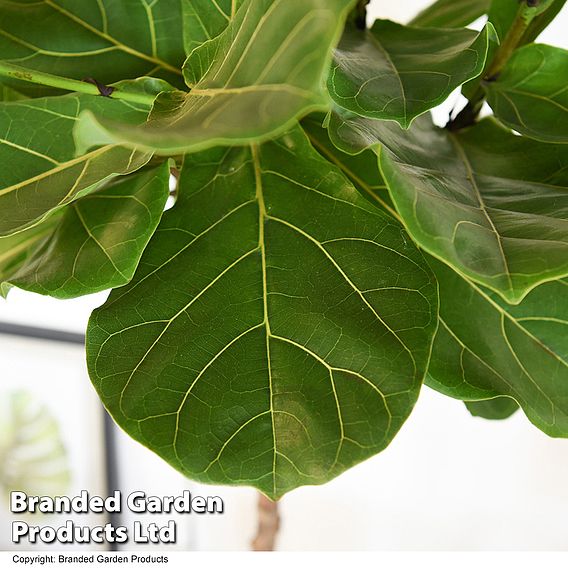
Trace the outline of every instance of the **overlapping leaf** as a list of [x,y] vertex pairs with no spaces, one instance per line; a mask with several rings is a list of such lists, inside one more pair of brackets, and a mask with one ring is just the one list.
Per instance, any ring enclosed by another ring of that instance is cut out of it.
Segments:
[[322,483],[386,447],[407,416],[417,397],[429,355],[430,340],[436,324],[437,289],[426,262],[398,225],[363,199],[343,175],[314,151],[299,129],[275,141],[250,148],[216,149],[186,157],[177,204],[165,215],[130,284],[113,292],[105,305],[93,313],[88,330],[88,366],[95,386],[113,417],[130,434],[190,477],[206,482],[254,485],[273,499],[299,485]]
[[531,44],[515,52],[496,81],[486,83],[485,88],[488,94],[488,101],[497,117],[505,124],[524,135],[547,142],[568,143],[568,51],[547,45]]
[[[247,0],[237,12],[236,16],[221,35],[192,52],[184,67],[185,78],[192,90],[188,93],[183,92],[163,93],[158,97],[148,123],[138,128],[101,118],[96,140],[112,140],[141,145],[165,154],[194,151],[222,144],[227,145],[267,139],[289,128],[297,118],[314,110],[327,108],[328,100],[322,82],[328,71],[332,49],[339,38],[348,8],[353,4],[352,0]],[[83,117],[89,126],[90,135],[81,128],[80,135],[88,142],[97,122],[93,115]]]
[[543,282],[568,274],[568,147],[546,144],[516,136],[489,119],[466,131],[456,134],[433,127],[429,119],[424,119],[408,136],[391,129],[394,136],[385,142],[388,149],[381,153],[381,168],[396,206],[410,232],[425,249],[466,275],[496,291],[511,303],[517,303],[533,288]]
[[[83,155],[77,155],[73,134],[73,130],[80,112],[88,108],[109,117],[117,117],[135,123],[144,122],[149,111],[148,107],[102,97],[87,95],[68,95],[60,97],[53,97],[5,103],[0,103],[0,162],[5,165],[0,171],[0,236],[4,236],[35,224],[52,211],[100,187],[101,183],[115,175],[129,173],[143,166],[151,158],[151,153],[112,145],[99,147]],[[167,88],[162,82],[150,79],[132,82],[127,88],[149,91]]]
[[514,399],[507,397],[495,397],[497,398],[479,401],[466,401],[465,406],[473,416],[484,418],[488,420],[503,420],[513,415],[519,408],[518,404]]
[[[80,80],[86,77],[93,77],[104,84],[151,75],[162,78],[178,86],[182,87],[181,67],[185,57],[183,45],[181,7],[180,0],[142,0],[123,2],[108,0],[43,0],[31,2],[0,0],[0,58],[30,68]],[[52,93],[52,89],[21,83],[17,87],[36,96]]]
[[533,288],[542,283],[568,274],[568,146],[543,143],[517,136],[500,126],[492,119],[487,119],[470,129],[457,133],[435,127],[427,116],[420,118],[409,131],[403,131],[395,123],[355,118],[333,130],[337,144],[356,149],[380,142],[385,146],[380,153],[381,170],[397,209],[411,235],[427,251],[451,265],[461,273],[499,293],[511,303],[517,303]]
[[355,114],[371,118],[397,121],[406,129],[415,118],[444,101],[452,91],[465,82],[477,76],[483,69],[488,46],[489,37],[487,28],[480,33],[464,29],[433,29],[404,26],[384,20],[376,22],[370,30],[362,31],[348,25],[334,56],[334,61],[328,83],[330,95],[339,107]]
[[41,244],[54,230],[57,225],[61,211],[50,216],[44,221],[30,228],[12,235],[4,237],[0,237],[0,284],[0,295],[5,297],[10,287],[7,283],[10,277],[16,273],[32,256]]
[[410,22],[412,26],[425,27],[453,28],[466,26],[487,13],[491,5],[491,0],[438,0],[422,11]]
[[203,43],[217,37],[228,25],[242,3],[242,0],[181,0],[182,5],[184,40],[186,51],[189,54]]
[[367,150],[357,155],[351,155],[337,149],[330,140],[327,130],[322,125],[324,117],[317,115],[308,117],[302,121],[302,126],[312,145],[324,158],[340,169],[361,193],[365,197],[373,203],[386,211],[391,215],[396,217],[396,212],[389,195],[387,187],[380,173],[375,153],[371,150]]
[[[92,293],[124,285],[131,279],[144,249],[156,229],[169,194],[169,166],[166,162],[162,166],[124,178],[119,178],[104,189],[78,200],[65,209],[52,232],[14,274],[1,283],[4,291],[10,285],[34,292],[64,299]],[[31,237],[36,227],[6,239],[14,239],[20,236]],[[31,239],[24,241],[29,245]]]
[[[567,0],[543,0],[530,6],[528,2],[513,2],[509,0],[492,0],[488,16],[491,24],[494,28],[499,41],[490,43],[488,56],[486,60],[486,68],[480,77],[484,77],[497,52],[499,42],[504,42],[514,23],[520,18],[526,21],[526,26],[523,33],[516,38],[515,45],[520,46],[533,42],[555,17],[565,4]],[[468,98],[472,97],[477,91],[480,86],[480,78],[468,82],[462,89],[463,94]],[[545,4],[549,6],[542,12]]]
[[477,285],[463,278],[444,264],[431,259],[440,287],[440,322],[429,367],[428,384],[448,395],[467,400],[475,400],[505,395],[515,399],[533,423],[551,436],[568,436],[568,332],[568,284],[564,281],[546,283],[532,291],[519,306],[511,307]]

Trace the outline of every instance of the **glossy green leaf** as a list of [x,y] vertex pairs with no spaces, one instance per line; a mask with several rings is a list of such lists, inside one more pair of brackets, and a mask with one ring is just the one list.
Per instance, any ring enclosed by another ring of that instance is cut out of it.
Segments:
[[496,80],[485,84],[489,103],[498,119],[511,128],[526,136],[547,142],[568,143],[568,51],[547,45],[531,44],[516,51]]
[[429,253],[453,266],[459,272],[499,293],[509,302],[518,303],[532,289],[541,283],[568,275],[568,146],[543,143],[514,135],[489,117],[470,129],[457,133],[435,127],[428,117],[422,117],[406,132],[393,123],[356,117],[331,130],[336,134],[335,142],[348,148],[357,149],[363,147],[381,142],[384,147],[380,153],[381,170],[399,214],[413,238]]
[[532,291],[519,306],[511,307],[481,287],[463,278],[444,264],[431,259],[440,287],[440,323],[434,344],[427,381],[429,385],[447,395],[466,400],[475,400],[505,395],[515,399],[533,423],[551,436],[568,436],[568,323],[568,284],[564,281],[546,283]]
[[169,194],[169,165],[165,162],[162,166],[131,176],[116,179],[103,189],[76,201],[66,208],[55,229],[27,261],[2,286],[11,285],[30,291],[63,299],[75,297],[121,286],[130,281],[146,246],[157,226]]
[[186,53],[189,54],[203,43],[213,39],[222,33],[235,15],[238,8],[242,4],[242,0],[181,0],[182,6],[184,41]]
[[302,121],[302,126],[312,145],[324,158],[340,169],[343,173],[361,193],[364,197],[390,214],[396,216],[395,210],[389,195],[387,187],[380,173],[375,153],[371,149],[356,155],[351,155],[337,149],[330,140],[327,130],[322,125],[323,118],[311,116]]
[[113,292],[105,305],[94,312],[87,333],[88,366],[93,383],[114,419],[132,436],[193,479],[211,483],[253,485],[274,499],[299,485],[320,484],[383,449],[399,429],[414,405],[426,368],[437,315],[437,289],[428,265],[398,224],[363,199],[341,173],[313,151],[300,130],[261,146],[214,150],[186,156],[176,207],[166,213],[130,284]]
[[9,236],[4,237],[0,237],[0,295],[5,298],[10,288],[8,282],[9,278],[17,272],[32,256],[41,244],[54,230],[57,225],[61,211],[50,216],[44,221],[25,230]]
[[[80,80],[90,76],[105,84],[150,75],[162,78],[179,87],[183,85],[181,69],[185,56],[183,45],[181,9],[180,0],[130,0],[118,2],[111,0],[52,0],[30,1],[0,0],[0,58],[26,67]],[[51,93],[53,89],[22,83],[18,86],[35,96]]]
[[[11,166],[0,169],[0,237],[34,225],[52,211],[98,188],[106,180],[116,175],[129,173],[143,166],[151,157],[151,153],[112,145],[99,147],[83,155],[78,155],[73,136],[73,130],[80,112],[87,109],[112,117],[120,117],[133,123],[140,123],[146,119],[149,109],[143,106],[107,98],[88,95],[68,95],[61,97],[53,97],[5,103],[0,103],[0,162]],[[134,82],[131,88],[141,88],[147,90],[165,88],[163,84],[150,79]]]
[[484,418],[488,420],[503,420],[508,418],[514,414],[519,408],[518,404],[514,399],[507,397],[495,397],[497,398],[479,401],[467,401],[464,403],[469,412],[474,416]]
[[[192,91],[164,93],[158,97],[148,123],[138,128],[100,118],[96,141],[112,140],[145,146],[163,154],[195,151],[219,145],[230,145],[270,138],[292,126],[298,118],[312,111],[327,108],[328,100],[322,84],[329,67],[331,51],[339,38],[348,9],[353,4],[352,0],[246,0],[231,23],[219,37],[192,52],[184,67],[185,77]],[[90,131],[96,129],[97,119],[91,114],[83,118]],[[92,141],[83,123],[77,134],[86,141]]]
[[429,119],[425,119],[407,136],[401,131],[386,143],[388,149],[381,153],[380,162],[382,171],[397,209],[414,238],[429,252],[449,263],[457,270],[497,292],[510,303],[517,303],[532,289],[542,283],[568,274],[568,147],[545,144],[516,136],[489,119],[468,130],[455,134],[433,127]]
[[355,114],[376,119],[397,121],[406,129],[416,117],[443,102],[460,85],[478,75],[483,70],[489,39],[487,27],[481,33],[463,29],[434,29],[403,26],[387,20],[379,20],[367,31],[358,30],[353,27],[347,27],[334,56],[334,61],[328,83],[329,92],[337,106]]
[[414,26],[423,27],[453,28],[466,26],[487,13],[491,5],[491,0],[438,0],[422,11],[409,23]]

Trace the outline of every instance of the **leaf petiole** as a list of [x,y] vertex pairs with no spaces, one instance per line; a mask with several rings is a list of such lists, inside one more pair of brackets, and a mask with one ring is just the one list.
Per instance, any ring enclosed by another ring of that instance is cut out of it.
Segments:
[[514,52],[522,43],[523,38],[532,22],[553,4],[555,0],[521,0],[515,19],[485,72],[478,79],[478,86],[469,98],[469,102],[459,114],[447,124],[447,128],[453,131],[470,126],[476,121],[485,100],[486,94],[483,83],[495,80]]
[[[0,76],[70,91],[98,96],[107,96],[111,98],[125,100],[133,103],[137,103],[151,106],[155,98],[154,94],[139,92],[123,91],[116,87],[112,88],[100,85],[95,81],[80,81],[18,66],[4,61],[0,61]],[[103,94],[101,87],[107,89],[107,94]]]

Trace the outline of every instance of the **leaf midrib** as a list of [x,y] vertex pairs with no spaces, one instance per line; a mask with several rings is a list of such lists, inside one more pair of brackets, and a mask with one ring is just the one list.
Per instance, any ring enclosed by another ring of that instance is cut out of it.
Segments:
[[476,181],[474,171],[465,151],[454,135],[450,132],[448,136],[455,148],[459,158],[465,166],[469,183],[479,204],[479,207],[489,224],[493,233],[495,234],[500,254],[503,262],[508,285],[508,291],[513,293],[514,289],[511,274],[505,253],[501,236],[487,210],[480,191]]
[[258,204],[259,216],[259,231],[258,246],[261,253],[263,292],[263,324],[265,328],[265,335],[267,358],[267,368],[268,372],[270,404],[269,409],[271,415],[273,439],[273,469],[272,473],[273,483],[273,494],[277,495],[276,486],[276,469],[277,447],[275,422],[274,411],[274,395],[270,349],[270,339],[272,335],[270,325],[268,305],[267,265],[266,260],[265,233],[264,233],[267,217],[266,208],[264,200],[263,189],[258,147],[255,145],[251,145],[251,151],[255,177],[256,192],[255,193]]
[[370,38],[372,43],[379,49],[384,56],[391,68],[399,83],[400,87],[401,94],[401,98],[403,102],[403,107],[404,119],[405,125],[408,124],[408,120],[407,101],[406,94],[403,82],[397,68],[388,52],[375,35],[370,31],[365,32]]

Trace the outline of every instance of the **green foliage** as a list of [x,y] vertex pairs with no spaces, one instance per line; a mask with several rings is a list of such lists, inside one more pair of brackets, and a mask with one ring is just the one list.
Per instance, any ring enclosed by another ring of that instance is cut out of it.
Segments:
[[[184,77],[191,90],[166,92],[157,97],[147,123],[138,127],[108,119],[100,121],[101,128],[108,133],[108,142],[121,142],[145,147],[165,155],[196,151],[218,145],[239,144],[263,140],[278,135],[293,125],[297,118],[316,110],[326,110],[327,99],[323,91],[322,76],[329,66],[330,50],[341,33],[343,20],[350,0],[246,0],[224,32],[219,36],[192,51],[184,65]],[[89,141],[89,127],[85,125],[81,132],[85,141]],[[94,143],[99,143],[101,139],[97,136]]]
[[[131,435],[189,477],[205,482],[255,486],[274,499],[301,485],[323,483],[387,447],[410,414],[423,383],[465,403],[473,415],[491,419],[507,418],[519,407],[534,424],[549,435],[568,437],[568,152],[566,125],[566,51],[532,42],[560,10],[565,0],[544,0],[534,5],[514,0],[439,0],[405,26],[381,19],[366,29],[364,0],[142,0],[132,2],[45,0],[38,2],[0,2],[0,157],[6,166],[0,171],[0,290],[5,296],[13,286],[63,299],[114,288],[107,302],[93,313],[87,333],[87,357],[91,379],[112,417]],[[434,125],[428,114],[460,86],[469,103],[444,129]],[[173,166],[178,181],[174,206],[164,213]],[[478,33],[463,27],[486,13],[491,23]],[[485,99],[495,115],[478,120]],[[501,41],[492,45],[493,25]]]
[[503,420],[513,415],[519,408],[519,407],[515,400],[507,397],[497,397],[492,399],[477,401],[468,401],[464,402],[465,406],[473,416],[484,418],[490,420]]
[[130,281],[138,265],[141,255],[159,223],[168,195],[169,166],[167,162],[156,168],[112,181],[102,189],[77,201],[65,208],[57,219],[57,226],[52,226],[52,218],[14,236],[27,236],[28,251],[37,241],[36,232],[49,224],[49,234],[33,252],[1,286],[11,285],[34,292],[64,299],[71,298],[124,285]]
[[483,69],[489,39],[487,27],[481,34],[468,30],[446,30],[442,35],[438,29],[422,29],[402,26],[391,21],[377,20],[370,30],[363,31],[347,26],[336,51],[329,79],[329,92],[336,105],[342,110],[369,118],[396,121],[407,129],[415,118],[444,101],[456,87],[480,74]]
[[488,82],[485,86],[488,96],[488,101],[499,120],[511,128],[526,136],[547,142],[568,143],[568,51],[547,45],[531,44],[516,51],[495,81]]
[[[182,31],[181,4],[179,0],[168,0],[115,2],[111,0],[44,0],[39,2],[17,1],[0,1],[0,51],[2,59],[26,67],[80,80],[86,77],[93,77],[105,84],[146,76],[160,77],[177,86],[183,86],[181,67],[185,58]],[[17,87],[27,94],[35,96],[53,94],[52,90],[18,81]]]
[[427,383],[444,394],[465,400],[477,400],[506,395],[515,399],[533,423],[551,436],[565,436],[568,424],[568,340],[565,332],[567,307],[566,281],[559,281],[545,284],[531,292],[519,306],[511,307],[472,282],[462,278],[445,264],[431,259],[440,288],[440,323],[434,344]]
[[419,13],[411,22],[412,25],[422,27],[445,28],[450,28],[466,26],[487,13],[491,6],[491,0],[438,0],[430,6]]
[[437,289],[431,272],[418,250],[406,238],[401,227],[362,198],[340,172],[315,153],[299,129],[277,140],[253,148],[216,149],[187,156],[177,206],[165,216],[131,284],[113,293],[106,305],[94,312],[89,329],[88,359],[91,376],[107,408],[131,435],[157,451],[180,470],[201,481],[254,485],[274,498],[299,485],[321,483],[386,447],[413,407],[427,366],[430,341],[436,326]]

